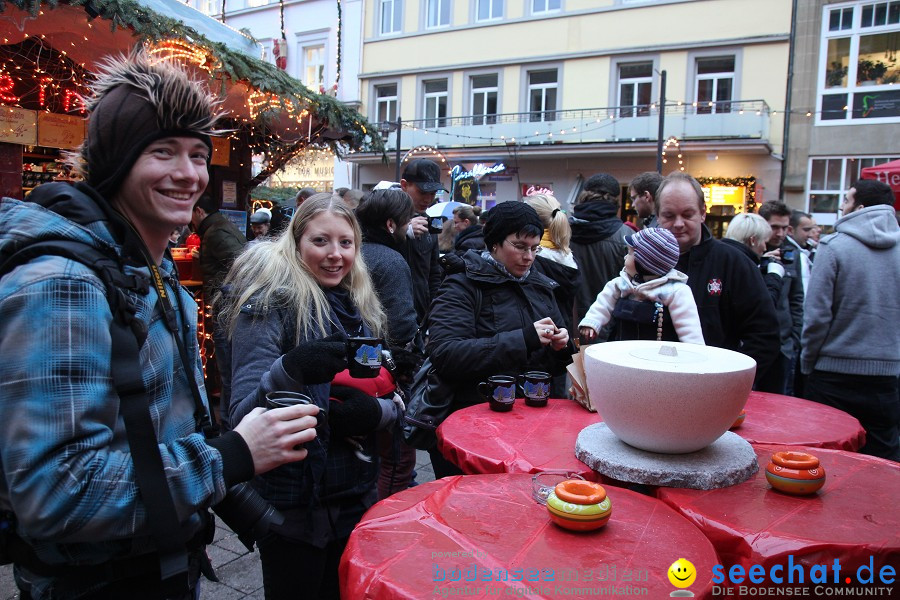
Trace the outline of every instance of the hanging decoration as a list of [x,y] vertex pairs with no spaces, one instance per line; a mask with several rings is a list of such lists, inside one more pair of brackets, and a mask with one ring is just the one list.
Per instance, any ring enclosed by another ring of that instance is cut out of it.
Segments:
[[677,138],[671,135],[664,143],[661,155],[663,164],[668,164],[667,152],[670,147],[674,147],[677,154],[678,167],[683,173],[685,170],[682,153],[680,148],[680,144]]
[[450,168],[449,168],[446,156],[437,148],[432,146],[418,146],[408,150],[401,160],[401,164],[417,158],[428,158],[437,162],[439,161],[441,168],[449,173]]
[[334,86],[335,91],[337,90],[340,82],[342,66],[342,9],[341,0],[337,0],[337,17],[336,40],[336,74]]
[[83,98],[88,92],[89,75],[85,70],[62,53],[50,47],[38,37],[32,36],[17,44],[0,45],[0,105],[65,114],[74,113],[80,115],[86,114]]
[[196,65],[208,73],[212,72],[221,66],[220,64],[211,52],[205,48],[190,43],[184,40],[171,38],[152,43],[147,45],[147,51],[153,63],[157,63],[166,60],[177,59],[183,62]]
[[285,21],[284,17],[285,13],[285,5],[284,0],[279,0],[280,24],[281,39],[273,40],[273,54],[275,57],[275,63],[277,67],[283,70],[286,70],[287,64],[287,43],[285,27]]

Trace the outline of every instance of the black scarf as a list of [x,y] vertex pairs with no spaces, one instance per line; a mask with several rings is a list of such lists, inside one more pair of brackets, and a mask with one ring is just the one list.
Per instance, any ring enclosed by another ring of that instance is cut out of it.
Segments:
[[618,209],[616,205],[605,202],[589,202],[574,206],[573,217],[571,221],[572,235],[572,241],[581,244],[589,244],[609,238],[621,228],[624,223],[617,216]]
[[351,297],[349,291],[339,286],[332,288],[328,288],[323,290],[330,305],[334,311],[347,336],[359,336],[363,334],[361,316],[358,309],[353,302]]

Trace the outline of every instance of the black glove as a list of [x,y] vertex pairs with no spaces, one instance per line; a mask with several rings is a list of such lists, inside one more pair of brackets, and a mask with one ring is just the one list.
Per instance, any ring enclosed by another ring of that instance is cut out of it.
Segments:
[[331,393],[329,422],[333,436],[342,437],[365,435],[375,430],[381,421],[382,413],[378,400],[362,391],[352,387],[331,385]]
[[337,373],[347,368],[345,336],[341,333],[336,333],[322,339],[302,342],[296,347],[285,354],[282,359],[282,365],[288,375],[305,385],[326,383],[331,381]]

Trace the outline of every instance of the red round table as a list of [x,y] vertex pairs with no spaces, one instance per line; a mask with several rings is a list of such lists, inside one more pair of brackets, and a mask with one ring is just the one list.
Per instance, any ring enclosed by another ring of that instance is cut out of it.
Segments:
[[742,425],[732,431],[753,444],[779,444],[845,450],[855,452],[865,443],[865,432],[858,420],[843,411],[815,402],[789,396],[752,391],[745,406],[746,418]]
[[[656,496],[694,523],[714,545],[724,566],[725,580],[722,586],[738,588],[729,582],[728,571],[732,565],[740,565],[746,574],[751,565],[762,565],[767,574],[773,565],[787,566],[790,561],[804,566],[808,583],[812,565],[827,565],[829,581],[834,575],[833,566],[835,558],[840,562],[840,584],[845,585],[845,577],[851,577],[851,585],[856,584],[857,568],[871,563],[876,575],[883,565],[900,566],[900,511],[897,506],[900,493],[900,465],[891,461],[844,451],[781,445],[754,445],[761,470],[749,480],[735,486],[707,491],[661,487],[656,490]],[[766,480],[765,469],[773,453],[783,450],[803,451],[816,455],[827,473],[824,488],[810,496],[792,496],[772,489]],[[895,592],[900,592],[895,580]]]
[[524,473],[448,477],[403,491],[376,504],[364,516],[351,535],[340,565],[341,596],[348,599],[413,600],[444,596],[554,598],[570,595],[640,595],[651,598],[667,597],[676,589],[667,578],[668,569],[679,557],[689,560],[697,570],[697,579],[688,589],[700,598],[711,598],[711,571],[718,560],[711,544],[692,524],[657,499],[619,488],[608,488],[613,513],[607,526],[595,532],[577,533],[562,529],[550,522],[546,508],[531,499],[531,476]]
[[533,473],[548,470],[564,470],[576,473],[590,480],[596,480],[597,473],[576,458],[574,452],[576,439],[581,430],[588,426],[603,421],[597,413],[591,413],[575,402],[567,399],[550,399],[546,408],[527,407],[522,399],[517,399],[513,411],[503,413],[490,410],[487,402],[456,411],[446,418],[437,430],[437,447],[445,457],[468,474],[503,473]]

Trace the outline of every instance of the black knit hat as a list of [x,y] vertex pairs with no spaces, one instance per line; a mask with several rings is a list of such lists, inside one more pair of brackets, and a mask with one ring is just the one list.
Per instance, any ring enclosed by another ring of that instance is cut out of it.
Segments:
[[108,59],[102,66],[87,103],[90,113],[87,137],[81,148],[82,169],[88,183],[106,197],[114,195],[144,149],[153,142],[165,137],[194,137],[200,139],[212,150],[210,135],[218,117],[216,100],[201,83],[190,78],[182,68],[168,61],[151,64],[145,53],[139,50],[126,57]]
[[483,234],[486,247],[490,250],[493,246],[501,243],[508,235],[513,234],[525,233],[531,235],[543,236],[544,227],[535,209],[523,201],[512,200],[499,203],[488,211],[486,223],[483,228]]

